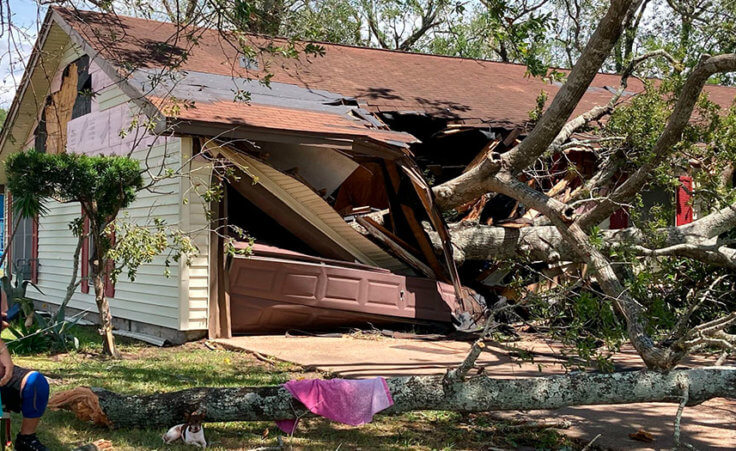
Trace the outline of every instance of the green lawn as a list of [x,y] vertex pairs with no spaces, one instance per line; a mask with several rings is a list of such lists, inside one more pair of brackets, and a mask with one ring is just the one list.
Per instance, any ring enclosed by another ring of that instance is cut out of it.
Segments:
[[[243,353],[224,350],[210,350],[200,342],[177,347],[157,348],[126,340],[119,340],[125,358],[121,361],[112,361],[99,358],[97,338],[91,329],[81,328],[78,333],[82,345],[80,351],[64,354],[13,357],[16,364],[43,371],[50,378],[53,392],[80,386],[96,386],[124,393],[150,393],[158,391],[171,391],[198,386],[232,386],[278,384],[294,378],[319,376],[312,373],[305,373],[299,367],[286,364],[270,365]],[[359,428],[355,428],[319,419],[302,421],[295,437],[285,439],[288,448],[307,449],[485,449],[491,447],[513,448],[524,445],[542,449],[579,447],[554,431],[524,432],[509,431],[486,415],[463,415],[447,412],[417,412],[395,417],[377,417],[373,423]],[[111,440],[116,450],[149,449],[194,449],[182,446],[163,446],[161,439],[164,429],[140,430],[108,430],[81,422],[68,412],[47,412],[38,435],[52,450],[68,450],[80,445],[101,439]],[[206,439],[214,449],[247,449],[276,445],[280,431],[270,422],[206,424]],[[13,418],[14,434],[21,420],[16,414]]]

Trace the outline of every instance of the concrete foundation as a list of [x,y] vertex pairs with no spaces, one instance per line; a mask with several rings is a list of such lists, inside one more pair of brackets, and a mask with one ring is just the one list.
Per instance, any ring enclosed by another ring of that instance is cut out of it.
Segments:
[[[202,330],[182,331],[174,329],[121,318],[113,317],[113,325],[116,330],[120,330],[133,332],[150,335],[164,339],[171,345],[177,345],[189,341],[197,340],[206,336],[207,330]],[[37,310],[47,311],[54,313],[58,311],[59,305],[34,300]],[[96,310],[85,313],[81,318],[99,325],[99,317]],[[75,317],[83,311],[75,308],[67,307],[66,318]]]

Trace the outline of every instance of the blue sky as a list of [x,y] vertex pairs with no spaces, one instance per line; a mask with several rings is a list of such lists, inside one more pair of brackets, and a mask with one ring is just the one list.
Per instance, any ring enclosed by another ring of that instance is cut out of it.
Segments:
[[43,19],[46,10],[46,6],[40,6],[35,0],[12,0],[10,4],[11,18],[16,29],[10,34],[5,29],[0,38],[0,108],[8,108],[14,96],[16,85],[19,81],[25,68],[25,64],[35,41],[40,23]]

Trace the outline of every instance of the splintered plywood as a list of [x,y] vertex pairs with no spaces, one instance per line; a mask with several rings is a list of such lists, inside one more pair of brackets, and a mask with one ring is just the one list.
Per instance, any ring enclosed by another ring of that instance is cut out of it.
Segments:
[[72,63],[68,68],[68,72],[62,79],[61,85],[59,90],[51,95],[51,103],[46,107],[45,114],[45,118],[47,135],[46,144],[46,152],[52,154],[64,152],[67,134],[67,124],[71,120],[73,107],[77,96],[78,73],[76,64]]
[[351,255],[358,261],[362,263],[401,272],[406,271],[407,267],[401,262],[356,231],[325,201],[304,184],[260,161],[237,151],[226,147],[219,147],[210,149],[221,155],[237,166],[263,187],[291,208],[295,214],[303,218]]

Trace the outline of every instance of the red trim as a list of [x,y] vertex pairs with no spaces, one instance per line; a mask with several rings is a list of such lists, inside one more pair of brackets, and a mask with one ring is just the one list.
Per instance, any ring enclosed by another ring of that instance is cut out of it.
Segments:
[[680,176],[679,179],[680,183],[676,195],[676,225],[679,226],[693,222],[694,216],[694,211],[692,205],[693,179],[689,176]]
[[80,286],[81,292],[85,294],[89,293],[89,284],[88,280],[89,274],[89,237],[87,236],[89,232],[89,220],[82,210],[83,224],[83,228],[82,232],[86,237],[82,244],[81,255],[81,281]]
[[33,220],[32,225],[32,240],[31,259],[30,263],[31,267],[31,282],[38,284],[38,270],[39,242],[39,238],[38,234],[39,230],[39,219],[37,215]]
[[[106,268],[105,285],[105,296],[108,298],[114,298],[115,294],[115,285],[110,277],[110,273],[113,268],[113,263],[109,260]],[[111,246],[114,246],[116,237],[114,231],[111,231],[110,238]]]
[[12,270],[11,265],[12,257],[11,252],[12,246],[12,242],[9,241],[12,236],[13,228],[13,214],[12,210],[13,208],[12,195],[9,190],[6,197],[7,231],[5,246],[6,247],[5,251],[7,254],[5,258],[7,274],[12,274]]

